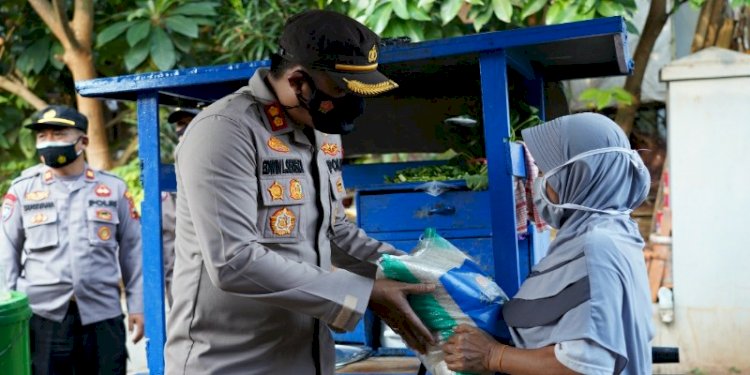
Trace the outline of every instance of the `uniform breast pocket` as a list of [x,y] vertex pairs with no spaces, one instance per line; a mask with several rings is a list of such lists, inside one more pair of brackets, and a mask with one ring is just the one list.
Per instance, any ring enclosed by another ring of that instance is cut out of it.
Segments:
[[114,247],[116,244],[116,229],[119,222],[117,211],[114,207],[110,208],[111,207],[90,207],[87,211],[88,236],[90,244],[95,246]]
[[258,193],[261,197],[261,205],[258,209],[258,229],[262,237],[262,242],[275,243],[289,243],[296,242],[302,239],[304,234],[300,229],[305,220],[304,213],[305,204],[311,200],[308,190],[308,184],[306,180],[301,177],[278,177],[261,179]]
[[42,211],[32,211],[24,213],[23,217],[25,234],[26,234],[25,247],[30,252],[47,250],[55,247],[59,244],[58,221],[57,210],[44,210]]

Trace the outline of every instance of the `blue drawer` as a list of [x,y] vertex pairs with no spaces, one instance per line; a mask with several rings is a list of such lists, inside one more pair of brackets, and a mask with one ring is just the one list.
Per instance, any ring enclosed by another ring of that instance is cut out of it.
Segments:
[[361,192],[358,196],[357,204],[359,222],[359,226],[372,235],[379,232],[386,232],[421,231],[428,227],[436,228],[439,232],[447,230],[485,230],[488,237],[491,229],[489,192],[485,191],[451,191],[434,197],[423,192],[394,192],[390,193],[376,192]]

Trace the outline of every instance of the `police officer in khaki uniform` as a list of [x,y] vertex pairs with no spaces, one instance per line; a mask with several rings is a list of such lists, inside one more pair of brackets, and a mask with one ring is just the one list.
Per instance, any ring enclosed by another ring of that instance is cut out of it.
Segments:
[[384,253],[399,253],[391,246],[371,238],[345,218],[342,202],[346,190],[342,176],[342,134],[352,130],[353,120],[363,112],[363,96],[377,95],[398,86],[376,70],[379,38],[363,25],[343,15],[325,11],[310,11],[290,18],[282,34],[279,54],[273,57],[271,71],[259,69],[250,80],[249,85],[207,107],[193,120],[176,152],[177,190],[177,236],[173,291],[174,303],[169,317],[166,350],[166,373],[173,374],[332,374],[334,370],[334,345],[330,330],[353,330],[368,306],[403,336],[411,346],[421,351],[434,339],[408,306],[407,294],[432,292],[435,286],[406,284],[384,279],[375,281],[375,261]]
[[[171,290],[175,255],[174,250],[176,211],[175,193],[165,192],[161,192],[162,204],[162,244],[164,269],[165,295],[167,299],[167,303],[171,308],[173,301]],[[177,107],[167,118],[167,122],[174,125],[178,140],[181,140],[188,125],[199,111],[198,109]]]
[[5,277],[12,288],[27,294],[33,314],[30,323],[33,374],[125,374],[126,359],[125,330],[120,299],[120,279],[125,286],[131,331],[136,328],[132,341],[137,342],[143,334],[140,223],[125,183],[114,175],[89,168],[82,155],[87,143],[87,119],[72,108],[61,106],[50,106],[38,114],[35,122],[27,126],[35,131],[37,149],[44,164],[30,168],[14,181],[4,199],[2,207],[2,229],[0,239],[0,263],[5,265]]

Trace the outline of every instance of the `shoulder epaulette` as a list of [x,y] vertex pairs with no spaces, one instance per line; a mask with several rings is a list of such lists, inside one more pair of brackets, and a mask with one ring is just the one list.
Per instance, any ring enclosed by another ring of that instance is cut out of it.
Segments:
[[20,176],[12,180],[11,185],[15,185],[15,184],[24,180],[30,179],[41,175],[42,170],[43,169],[38,166],[34,166],[23,171],[22,172]]

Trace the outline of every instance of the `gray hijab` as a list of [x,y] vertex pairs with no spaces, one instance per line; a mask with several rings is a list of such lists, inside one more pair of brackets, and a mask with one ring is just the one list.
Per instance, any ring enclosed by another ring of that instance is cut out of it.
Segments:
[[541,171],[546,174],[553,171],[547,180],[559,196],[560,203],[575,208],[565,208],[560,228],[545,257],[534,268],[514,298],[506,304],[503,313],[517,346],[524,348],[537,348],[572,340],[587,339],[595,342],[617,356],[615,373],[642,374],[651,372],[651,353],[649,343],[653,334],[649,290],[642,250],[644,244],[637,225],[627,214],[642,203],[648,192],[650,181],[649,174],[638,154],[631,150],[627,138],[619,126],[605,116],[591,113],[582,113],[563,117],[523,131],[523,139]]

